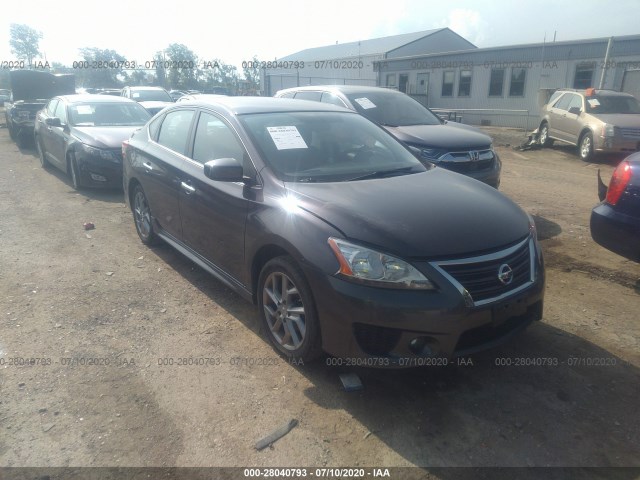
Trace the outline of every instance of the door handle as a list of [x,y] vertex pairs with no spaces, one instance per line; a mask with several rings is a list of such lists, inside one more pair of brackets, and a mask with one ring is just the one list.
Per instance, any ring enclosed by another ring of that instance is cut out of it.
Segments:
[[192,186],[184,182],[181,182],[181,187],[185,192],[185,193],[189,195],[193,193],[195,193],[196,189]]
[[143,166],[147,172],[151,172],[153,170],[153,166],[148,162],[144,162],[146,163],[143,163]]

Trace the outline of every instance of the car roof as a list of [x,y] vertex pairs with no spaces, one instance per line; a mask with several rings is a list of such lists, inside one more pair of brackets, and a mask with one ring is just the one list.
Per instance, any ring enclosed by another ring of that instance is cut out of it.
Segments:
[[132,90],[161,90],[166,91],[163,87],[155,86],[131,86],[127,88],[129,88]]
[[396,94],[402,93],[397,90],[389,88],[378,87],[359,85],[317,85],[313,86],[294,87],[277,91],[280,93],[298,91],[338,91],[345,94],[352,93],[386,92],[392,92]]
[[124,97],[104,95],[88,94],[77,94],[73,95],[66,95],[55,97],[61,99],[69,103],[138,103],[130,99]]
[[348,109],[330,104],[312,101],[267,97],[252,97],[204,96],[204,95],[192,100],[178,103],[182,107],[190,105],[205,106],[209,105],[212,106],[221,107],[230,113],[240,115],[254,113],[266,113],[311,111],[320,112],[340,112],[355,113]]
[[[618,92],[613,90],[603,89],[599,89],[595,88],[594,90],[596,96],[618,96],[630,97],[634,96],[625,92]],[[574,89],[564,88],[556,90],[559,92],[571,92],[581,94],[587,96],[587,89]]]

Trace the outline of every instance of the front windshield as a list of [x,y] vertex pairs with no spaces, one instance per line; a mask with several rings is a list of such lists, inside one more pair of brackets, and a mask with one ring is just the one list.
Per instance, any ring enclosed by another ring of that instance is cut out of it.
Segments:
[[154,101],[173,102],[172,98],[167,92],[163,90],[149,89],[142,89],[138,90],[131,90],[131,98],[138,102],[147,101]]
[[586,98],[586,104],[587,112],[594,114],[640,114],[640,102],[633,97],[621,96],[595,96]]
[[379,124],[389,126],[432,125],[437,125],[441,124],[440,120],[428,109],[407,95],[391,90],[383,91],[375,91],[356,93],[347,93],[346,95],[358,112],[362,115]]
[[70,106],[68,110],[69,116],[69,124],[75,126],[94,126],[98,127],[109,126],[141,126],[145,124],[151,116],[148,111],[138,104],[133,102],[127,102],[125,103],[97,103],[75,104]]
[[425,171],[425,167],[393,137],[361,116],[350,113],[326,112],[284,112],[274,113],[241,115],[240,119],[268,165],[281,180],[292,182],[323,182],[346,181],[407,174]]

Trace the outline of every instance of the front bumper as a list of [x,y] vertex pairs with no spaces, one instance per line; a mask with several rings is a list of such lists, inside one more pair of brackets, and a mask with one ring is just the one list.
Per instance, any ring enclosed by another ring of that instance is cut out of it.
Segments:
[[497,301],[478,306],[469,306],[457,288],[443,276],[432,271],[429,275],[440,288],[434,291],[389,290],[356,284],[306,268],[305,272],[315,297],[322,333],[323,349],[331,355],[344,359],[366,360],[353,364],[374,366],[407,367],[426,364],[425,359],[450,358],[466,355],[492,347],[504,342],[527,327],[531,322],[542,319],[545,279],[542,258],[538,253],[536,263],[537,275],[535,281],[525,289]]
[[591,214],[590,223],[591,236],[596,243],[613,252],[635,262],[640,262],[640,218],[631,216],[618,212],[610,205],[603,201],[593,209]]
[[91,187],[114,189],[121,189],[123,184],[122,163],[117,163],[93,157],[92,156],[76,155],[76,159],[80,183],[84,186]]
[[496,152],[494,158],[491,164],[490,168],[478,168],[474,162],[461,162],[459,165],[454,162],[438,162],[437,165],[448,170],[463,174],[487,184],[497,189],[500,184],[502,162]]
[[600,154],[610,154],[623,153],[627,154],[640,151],[640,140],[636,138],[627,138],[618,136],[610,137],[597,136],[595,141],[594,150]]

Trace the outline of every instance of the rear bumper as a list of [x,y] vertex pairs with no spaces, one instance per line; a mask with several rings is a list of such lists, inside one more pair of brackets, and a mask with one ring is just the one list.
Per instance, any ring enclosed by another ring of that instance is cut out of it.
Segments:
[[640,262],[640,218],[634,217],[618,212],[610,205],[603,201],[592,210],[590,221],[591,236],[596,243],[613,252],[635,262]]

